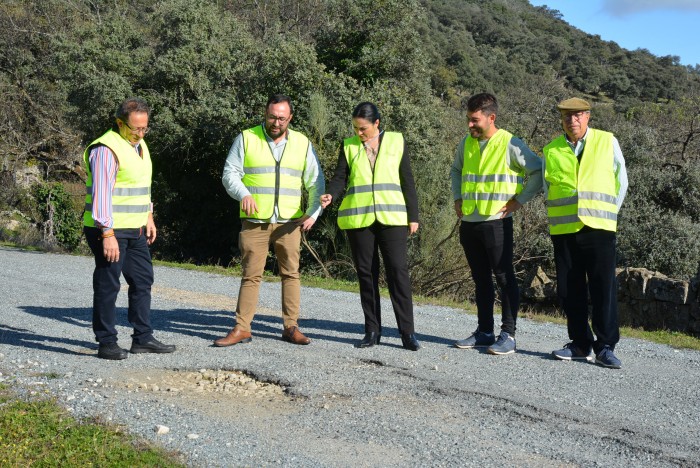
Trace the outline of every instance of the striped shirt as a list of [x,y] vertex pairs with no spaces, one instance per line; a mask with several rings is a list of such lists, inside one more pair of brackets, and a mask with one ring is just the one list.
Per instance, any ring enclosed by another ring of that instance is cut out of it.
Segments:
[[[90,152],[89,159],[92,176],[92,216],[97,227],[105,231],[113,228],[112,205],[112,195],[116,181],[117,173],[119,168],[118,161],[111,149],[104,145],[97,145]],[[140,145],[137,144],[134,148],[141,157]]]

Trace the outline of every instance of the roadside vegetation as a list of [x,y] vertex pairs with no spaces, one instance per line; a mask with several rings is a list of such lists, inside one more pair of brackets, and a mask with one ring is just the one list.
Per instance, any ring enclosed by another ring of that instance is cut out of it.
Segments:
[[[108,3],[85,0],[4,0],[0,5],[0,145],[0,240],[69,251],[86,251],[80,233],[85,190],[82,157],[84,146],[111,126],[117,103],[134,94],[154,105],[148,142],[154,162],[153,194],[158,235],[153,251],[155,258],[186,263],[228,265],[237,261],[238,206],[221,187],[221,171],[232,140],[239,131],[260,123],[266,97],[275,91],[290,94],[295,104],[293,128],[310,136],[327,177],[335,167],[340,141],[352,133],[349,114],[360,100],[377,101],[385,128],[405,134],[419,196],[421,229],[409,244],[409,263],[414,291],[424,296],[473,300],[473,291],[457,239],[448,177],[454,149],[467,132],[463,101],[475,92],[494,92],[500,100],[499,124],[524,140],[536,153],[561,131],[555,102],[576,94],[594,103],[591,125],[616,133],[627,162],[630,187],[619,221],[619,267],[643,267],[684,281],[697,275],[700,247],[700,66],[682,66],[676,56],[657,57],[645,50],[630,51],[568,25],[555,9],[531,6],[527,0],[382,0],[379,4],[365,0],[116,0]],[[354,275],[346,238],[336,225],[336,207],[324,213],[305,239],[302,264],[307,274],[353,281]],[[543,200],[539,196],[515,216],[517,272],[522,278],[540,266],[552,277],[553,265]]]
[[98,420],[79,422],[54,401],[46,396],[32,396],[27,399],[20,396],[7,384],[0,384],[0,466],[7,467],[46,466],[87,467],[96,466],[104,468],[139,467],[185,467],[176,453],[168,452],[151,444],[127,434],[118,426],[107,424]]

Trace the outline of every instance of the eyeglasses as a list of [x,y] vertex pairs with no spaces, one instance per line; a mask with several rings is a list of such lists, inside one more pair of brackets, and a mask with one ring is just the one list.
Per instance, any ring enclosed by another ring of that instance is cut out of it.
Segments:
[[280,125],[282,125],[287,122],[292,118],[290,117],[281,117],[269,115],[267,115],[266,118],[268,121],[273,122],[277,121]]
[[150,131],[150,127],[133,128],[125,121],[121,121],[134,133],[141,133],[145,135],[146,134]]
[[583,117],[589,113],[589,111],[578,111],[580,112],[565,113],[562,117],[566,120],[578,120],[580,121]]

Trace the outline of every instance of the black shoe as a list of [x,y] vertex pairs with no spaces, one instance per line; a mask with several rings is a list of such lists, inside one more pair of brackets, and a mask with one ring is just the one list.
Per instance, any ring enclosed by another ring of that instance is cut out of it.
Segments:
[[150,338],[147,342],[140,344],[133,342],[131,347],[130,352],[135,354],[138,353],[173,353],[177,348],[173,345],[166,345],[162,343],[154,338]]
[[121,360],[126,359],[128,355],[127,351],[119,347],[119,345],[115,342],[109,343],[100,344],[98,350],[97,358],[112,360]]
[[414,333],[407,335],[402,335],[401,337],[403,348],[408,350],[415,351],[419,350],[421,347]]
[[367,332],[362,340],[353,345],[357,348],[364,348],[371,347],[380,343],[381,336],[381,332]]

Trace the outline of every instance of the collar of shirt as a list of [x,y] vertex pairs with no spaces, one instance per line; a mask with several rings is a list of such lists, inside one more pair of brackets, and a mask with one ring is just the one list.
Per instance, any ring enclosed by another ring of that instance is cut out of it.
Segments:
[[264,123],[262,125],[263,132],[265,136],[266,140],[267,140],[271,147],[278,147],[282,145],[285,145],[288,139],[289,130],[285,130],[285,135],[279,143],[275,143],[273,139],[267,134]]
[[585,146],[585,140],[589,131],[588,127],[585,133],[581,139],[580,139],[574,144],[571,142],[566,134],[565,135],[566,140],[569,145],[574,153],[577,157],[581,154]]

